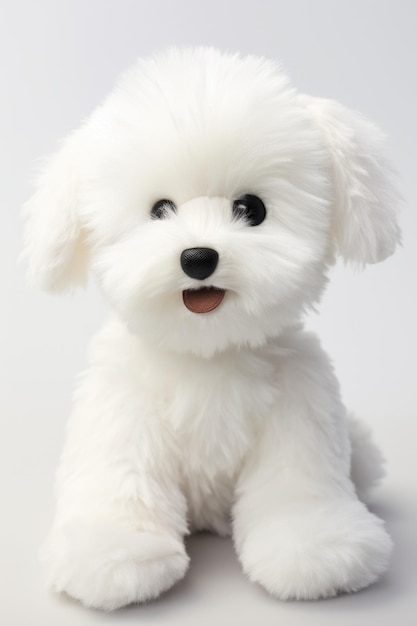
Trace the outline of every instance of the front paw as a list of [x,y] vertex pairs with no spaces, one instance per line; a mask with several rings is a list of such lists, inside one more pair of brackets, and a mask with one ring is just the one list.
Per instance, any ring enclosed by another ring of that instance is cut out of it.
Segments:
[[188,567],[189,559],[181,541],[167,534],[160,534],[127,530],[111,524],[90,525],[78,520],[53,531],[41,551],[41,558],[46,574],[49,587],[56,592],[65,592],[86,606],[110,611],[134,603],[143,602],[156,598],[184,576]]
[[236,547],[244,570],[252,581],[259,583],[275,596],[281,599],[316,599],[333,596],[339,593],[356,591],[373,583],[387,569],[392,543],[380,520],[368,511],[360,501],[341,501],[298,507],[260,521]]

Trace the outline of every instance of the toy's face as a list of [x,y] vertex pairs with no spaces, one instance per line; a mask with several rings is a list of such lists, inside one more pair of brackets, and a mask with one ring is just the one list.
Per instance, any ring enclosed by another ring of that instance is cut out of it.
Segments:
[[334,102],[296,95],[275,65],[253,57],[240,58],[205,49],[178,52],[174,50],[137,64],[81,129],[69,137],[62,150],[52,158],[26,208],[25,252],[31,277],[50,290],[59,290],[82,281],[90,266],[110,302],[132,330],[157,347],[208,356],[232,346],[258,346],[287,326],[298,321],[302,312],[318,300],[326,280],[326,272],[337,251],[345,260],[363,263],[380,261],[392,253],[400,236],[393,207],[399,202],[384,160],[380,155],[381,136],[375,127]]
[[229,90],[204,95],[201,101],[191,78],[191,85],[178,96],[178,87],[167,90],[163,101],[154,92],[148,93],[147,111],[123,109],[121,96],[110,101],[95,121],[97,146],[85,187],[85,215],[97,244],[93,256],[93,268],[105,294],[132,330],[161,347],[208,356],[232,345],[260,345],[268,337],[278,334],[284,325],[295,323],[304,309],[317,300],[325,281],[325,269],[330,257],[328,187],[324,176],[325,162],[317,132],[296,107],[293,95],[284,88],[267,83],[261,91],[251,90],[251,84],[229,86]]

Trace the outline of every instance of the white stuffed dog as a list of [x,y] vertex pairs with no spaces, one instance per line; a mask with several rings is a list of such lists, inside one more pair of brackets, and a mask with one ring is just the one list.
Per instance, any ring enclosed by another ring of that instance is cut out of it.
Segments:
[[259,57],[231,55],[203,48],[170,51],[138,63],[122,77],[115,90],[50,160],[38,183],[38,190],[26,206],[25,250],[31,279],[52,292],[85,282],[89,267],[116,314],[93,341],[90,367],[80,382],[57,480],[57,511],[52,529],[41,553],[51,589],[68,594],[88,606],[109,610],[155,598],[185,576],[189,562],[183,538],[193,530],[206,529],[224,535],[231,534],[245,574],[280,599],[315,599],[360,589],[374,582],[387,568],[392,543],[381,521],[362,504],[368,490],[381,476],[381,460],[365,429],[347,419],[332,367],[317,338],[302,329],[302,315],[321,298],[329,270],[338,255],[359,264],[379,262],[391,254],[400,238],[394,209],[399,202],[382,149],[382,135],[372,124],[337,103],[298,94],[275,64]]

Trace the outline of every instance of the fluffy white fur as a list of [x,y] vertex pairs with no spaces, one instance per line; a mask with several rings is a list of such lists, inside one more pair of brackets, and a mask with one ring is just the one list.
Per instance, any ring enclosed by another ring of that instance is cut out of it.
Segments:
[[[25,254],[32,280],[54,292],[84,282],[90,267],[116,314],[92,342],[91,365],[79,385],[57,480],[57,513],[42,555],[50,586],[90,606],[108,610],[154,598],[184,576],[189,564],[182,538],[194,529],[209,529],[224,535],[232,532],[238,557],[246,574],[279,598],[315,599],[366,587],[386,570],[392,544],[380,520],[359,500],[381,475],[380,455],[361,426],[347,419],[333,370],[317,339],[300,326],[303,313],[318,302],[337,254],[354,263],[378,262],[391,254],[400,237],[394,210],[398,200],[381,148],[381,134],[372,124],[338,104],[297,94],[276,64],[260,58],[222,54],[212,49],[172,50],[138,63],[123,76],[115,90],[49,162],[40,178],[38,190],[26,207]],[[183,249],[200,246],[214,248],[220,255],[215,274],[202,281],[187,277],[178,262]],[[211,313],[194,314],[183,306],[182,291],[210,285],[227,290],[223,303]],[[267,209],[266,221],[255,227],[232,217],[232,201],[247,192],[262,197]],[[162,220],[150,220],[150,208],[160,197],[172,199],[179,209]]]

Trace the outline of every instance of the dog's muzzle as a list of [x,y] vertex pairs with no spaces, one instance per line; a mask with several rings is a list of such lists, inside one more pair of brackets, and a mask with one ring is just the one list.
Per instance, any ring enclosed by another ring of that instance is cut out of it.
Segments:
[[[213,274],[217,266],[219,258],[219,254],[216,250],[209,248],[190,248],[183,251],[180,259],[182,268],[185,274],[192,278],[203,280],[207,278]],[[188,310],[194,313],[207,313],[217,308],[223,300],[225,294],[225,290],[214,287],[205,287],[198,289],[190,289],[183,291],[183,301]]]

